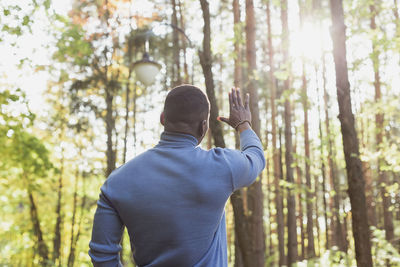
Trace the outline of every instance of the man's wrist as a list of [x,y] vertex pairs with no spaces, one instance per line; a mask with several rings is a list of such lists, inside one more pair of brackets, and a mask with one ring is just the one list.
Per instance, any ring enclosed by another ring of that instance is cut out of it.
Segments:
[[251,129],[251,126],[249,122],[247,121],[242,122],[244,123],[239,124],[236,128],[236,130],[240,133],[241,133],[246,130],[249,129]]

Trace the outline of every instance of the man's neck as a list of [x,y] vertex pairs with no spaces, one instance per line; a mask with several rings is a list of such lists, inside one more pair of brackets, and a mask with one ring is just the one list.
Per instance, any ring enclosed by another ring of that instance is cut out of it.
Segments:
[[188,127],[182,127],[178,128],[176,127],[166,126],[165,125],[164,130],[171,133],[175,133],[186,134],[194,136],[198,141],[199,139],[199,137],[198,136],[194,134],[192,130],[187,128]]

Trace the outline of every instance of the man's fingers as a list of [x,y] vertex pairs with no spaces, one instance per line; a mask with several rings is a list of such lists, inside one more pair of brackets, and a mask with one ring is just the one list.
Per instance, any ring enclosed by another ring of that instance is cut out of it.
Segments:
[[232,88],[232,92],[231,93],[233,101],[233,105],[236,107],[240,106],[239,105],[238,103],[236,89],[234,88]]
[[232,93],[230,92],[228,93],[229,99],[229,104],[230,112],[232,110],[233,102]]
[[243,103],[241,98],[240,89],[238,88],[236,88],[236,92],[237,96],[238,105],[243,106]]
[[248,92],[245,97],[245,109],[249,109],[249,101],[250,97]]
[[229,125],[229,119],[228,118],[222,117],[218,116],[220,117],[217,117],[217,121],[218,120],[222,122],[228,123]]

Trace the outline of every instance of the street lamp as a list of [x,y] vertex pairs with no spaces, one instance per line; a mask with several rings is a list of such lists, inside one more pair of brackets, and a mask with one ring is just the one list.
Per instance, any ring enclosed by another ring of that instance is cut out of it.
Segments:
[[[161,68],[161,65],[155,61],[151,60],[148,52],[149,50],[149,37],[154,33],[150,30],[144,33],[145,39],[144,47],[145,47],[142,59],[133,63],[133,71],[135,72],[137,79],[141,82],[146,86],[148,86],[154,83],[155,79]],[[176,30],[184,36],[189,43],[189,47],[193,47],[191,41],[184,31],[180,28],[175,25],[167,23],[161,23],[161,25],[169,26]]]
[[143,54],[143,58],[140,60],[133,63],[133,69],[136,75],[137,79],[141,82],[146,86],[148,86],[154,83],[155,79],[161,68],[161,65],[155,61],[151,60],[148,52],[149,48],[149,36],[150,32],[147,32],[145,38],[145,50]]

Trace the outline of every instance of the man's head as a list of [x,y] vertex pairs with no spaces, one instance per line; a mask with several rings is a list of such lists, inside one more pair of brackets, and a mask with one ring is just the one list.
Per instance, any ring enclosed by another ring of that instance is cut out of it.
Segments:
[[166,131],[185,133],[190,134],[197,138],[200,143],[208,129],[208,124],[210,105],[207,96],[197,87],[190,85],[181,85],[172,89],[168,94],[165,101],[163,113],[161,115],[161,122],[164,126]]

